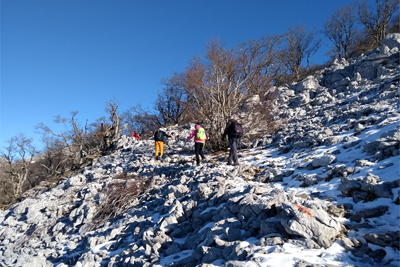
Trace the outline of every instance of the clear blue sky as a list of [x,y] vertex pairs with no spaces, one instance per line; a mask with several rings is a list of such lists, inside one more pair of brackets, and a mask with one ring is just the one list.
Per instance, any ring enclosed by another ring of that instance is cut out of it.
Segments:
[[[53,123],[54,116],[70,117],[70,111],[80,111],[76,118],[83,126],[87,118],[90,122],[107,115],[104,111],[106,102],[115,99],[120,101],[119,111],[122,112],[139,103],[146,108],[152,108],[158,92],[162,89],[161,79],[171,77],[174,71],[181,72],[194,55],[204,54],[204,45],[212,38],[218,37],[225,42],[228,48],[252,39],[258,39],[266,35],[285,33],[290,26],[306,25],[308,30],[312,29],[321,30],[324,22],[335,10],[352,1],[322,0],[293,0],[287,1],[267,0],[58,0],[1,0],[1,39],[0,148],[5,147],[5,141],[21,132],[39,142],[41,137],[34,133],[34,126],[42,122],[56,130],[62,130]],[[326,51],[332,44],[325,40],[317,56],[311,59],[315,63],[327,62]]]

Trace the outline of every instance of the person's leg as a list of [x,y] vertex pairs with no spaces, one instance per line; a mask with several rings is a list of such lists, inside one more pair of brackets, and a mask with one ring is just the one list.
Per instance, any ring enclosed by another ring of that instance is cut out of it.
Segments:
[[158,155],[159,149],[159,141],[155,141],[155,158],[156,160]]
[[201,143],[196,143],[195,141],[195,154],[197,165],[199,165],[200,161],[200,159],[199,154],[203,144]]
[[238,150],[237,150],[239,143],[239,139],[235,137],[234,136],[233,148],[234,146],[233,151],[233,164],[235,165],[239,165],[238,158]]
[[238,163],[237,146],[237,140],[239,140],[235,137],[229,137],[229,141],[230,151],[228,160],[228,164],[237,165]]
[[160,141],[160,155],[161,159],[163,155],[163,145],[164,143]]
[[206,143],[202,143],[200,148],[200,152],[199,153],[203,161],[204,159],[205,161],[204,151],[203,153],[205,144]]
[[228,159],[228,165],[233,165],[234,161],[233,156],[234,158],[234,138],[232,137],[228,137],[228,140],[230,149]]

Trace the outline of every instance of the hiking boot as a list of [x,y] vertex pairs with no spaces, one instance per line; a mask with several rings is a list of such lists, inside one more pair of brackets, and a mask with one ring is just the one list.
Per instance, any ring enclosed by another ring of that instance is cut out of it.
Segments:
[[159,156],[157,156],[157,160],[160,160],[161,162],[161,157]]

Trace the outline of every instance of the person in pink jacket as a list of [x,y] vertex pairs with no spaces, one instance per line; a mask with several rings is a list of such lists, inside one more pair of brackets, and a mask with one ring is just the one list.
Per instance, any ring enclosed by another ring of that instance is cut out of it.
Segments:
[[[191,134],[187,140],[188,141],[194,137],[195,147],[196,161],[198,166],[200,163],[200,155],[203,161],[205,158],[203,151],[205,145],[205,141],[207,138],[205,134],[204,130],[200,125],[196,125],[195,129]],[[198,130],[201,131],[203,131],[203,134],[200,134],[200,135],[202,139],[198,139]]]

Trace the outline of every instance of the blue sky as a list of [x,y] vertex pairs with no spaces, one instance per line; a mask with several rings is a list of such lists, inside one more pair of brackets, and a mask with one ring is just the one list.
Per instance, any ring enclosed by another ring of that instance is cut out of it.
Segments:
[[[293,0],[287,1],[267,0],[108,0],[1,0],[1,63],[0,120],[0,148],[5,147],[5,141],[20,133],[34,139],[37,145],[41,137],[35,133],[34,126],[42,122],[57,131],[64,130],[53,123],[54,116],[70,117],[70,111],[78,111],[77,120],[83,125],[87,119],[90,123],[107,114],[103,111],[107,101],[115,99],[120,102],[119,111],[122,112],[139,103],[146,108],[152,108],[158,92],[162,89],[161,79],[171,77],[174,71],[181,72],[194,55],[204,54],[204,46],[210,39],[218,37],[225,42],[228,48],[250,40],[286,32],[290,26],[306,25],[308,30],[312,29],[321,30],[324,22],[335,10],[352,1],[312,0]],[[321,50],[311,61],[315,63],[325,63],[328,59],[325,54],[331,43],[324,39]]]

